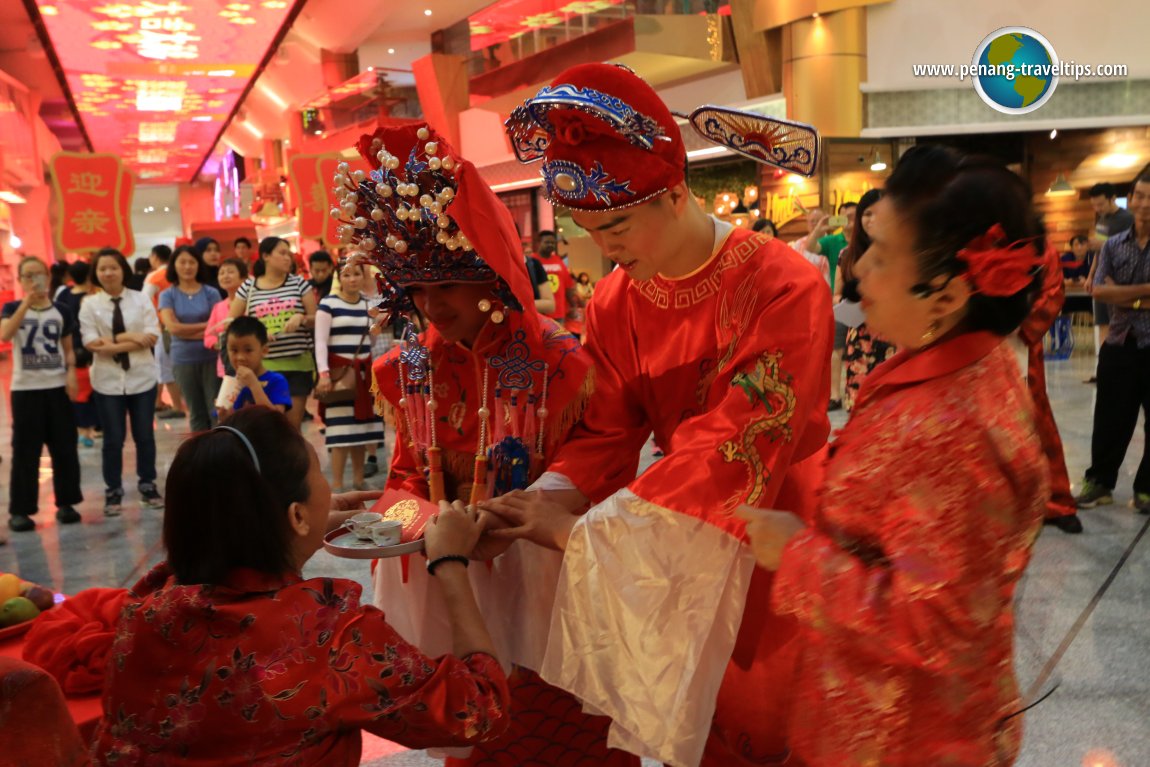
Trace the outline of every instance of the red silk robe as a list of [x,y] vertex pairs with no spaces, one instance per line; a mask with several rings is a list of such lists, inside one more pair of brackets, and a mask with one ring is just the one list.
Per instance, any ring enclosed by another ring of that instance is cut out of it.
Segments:
[[431,659],[397,635],[377,608],[359,605],[360,585],[328,577],[304,580],[295,575],[277,577],[249,570],[236,570],[225,584],[180,586],[162,563],[134,587],[118,623],[104,690],[104,711],[91,752],[96,765],[154,765],[199,764],[271,767],[353,767],[360,762],[361,729],[413,748],[469,744],[497,738],[508,725],[508,685],[497,660],[485,654]]
[[[669,513],[702,521],[738,542],[744,540],[744,524],[731,513],[741,503],[803,512],[819,483],[821,458],[830,428],[826,414],[833,326],[829,295],[819,272],[782,242],[736,228],[721,242],[712,258],[693,274],[673,281],[662,277],[636,283],[619,269],[599,282],[588,312],[587,348],[596,364],[596,392],[582,420],[547,471],[565,476],[596,504],[625,487],[636,497]],[[676,695],[718,694],[713,724],[688,716],[696,731],[690,738],[708,738],[704,765],[758,764],[785,753],[783,705],[788,697],[795,650],[793,621],[776,617],[768,609],[771,576],[756,568],[734,617],[737,641],[722,679]],[[596,697],[600,690],[619,689],[631,654],[651,654],[638,630],[684,637],[670,652],[712,644],[705,636],[713,617],[693,621],[669,608],[636,618],[597,617],[569,635],[592,637],[582,646],[550,646],[545,667],[554,664],[549,681],[588,680],[572,690],[611,715],[637,735],[634,747],[671,763],[697,761],[698,751],[674,731],[662,735],[646,711],[659,710],[658,700],[643,700],[645,681],[635,681],[630,691]],[[631,559],[633,571],[658,584],[691,580],[706,564],[687,555],[680,564],[649,567],[639,549],[623,544],[610,553],[601,546],[566,555],[567,589],[584,589],[588,576],[619,557]],[[557,673],[564,657],[596,651],[595,635],[609,635],[619,648]],[[640,450],[651,432],[667,454],[635,479]],[[597,596],[584,605],[556,607],[557,620],[596,612]],[[703,673],[693,656],[682,670],[645,672],[648,679]],[[584,520],[618,541],[615,524],[592,511]],[[649,540],[666,527],[656,521],[620,534]],[[625,571],[608,593],[628,603]],[[630,696],[635,702],[621,707],[637,714],[633,722],[610,699]],[[591,559],[582,566],[572,557]]]
[[1046,513],[1047,519],[1075,514],[1077,510],[1066,465],[1063,446],[1047,393],[1046,385],[1043,341],[1062,309],[1066,297],[1060,254],[1049,245],[1044,255],[1045,261],[1041,290],[1027,318],[1018,331],[1028,350],[1027,382],[1035,408],[1036,424],[1049,468],[1051,491]]
[[[585,715],[573,696],[542,681],[535,672],[550,623],[550,607],[560,556],[526,542],[516,542],[512,549],[486,567],[476,563],[470,573],[478,598],[503,659],[517,664],[509,677],[512,723],[502,737],[474,748],[468,759],[448,759],[448,767],[463,765],[486,767],[546,764],[550,767],[576,767],[592,762],[599,767],[639,767],[636,756],[606,748],[608,719]],[[511,359],[520,355],[504,350],[516,328],[488,324],[474,351],[443,341],[433,328],[424,335],[440,404],[438,438],[443,450],[444,481],[447,498],[467,501],[471,490],[478,433],[484,359]],[[546,360],[549,383],[542,460],[534,461],[520,489],[537,476],[583,412],[594,382],[589,360],[574,337],[549,320],[527,317],[523,328],[536,336],[520,349],[528,360]],[[448,637],[442,616],[430,603],[439,597],[426,591],[429,579],[419,563],[378,562],[375,577],[377,603],[415,644],[434,653]],[[387,486],[430,498],[427,478],[406,438],[407,429],[402,412]],[[379,395],[396,409],[402,392],[396,385],[398,350],[374,363]],[[512,419],[522,427],[535,415],[533,406],[507,419],[508,432]],[[543,366],[530,372],[538,380],[534,390],[541,393]],[[495,390],[499,376],[489,372],[489,399]],[[489,400],[488,407],[495,413],[501,408]],[[522,321],[514,313],[508,323]],[[520,407],[526,406],[526,397],[519,397]],[[395,571],[407,568],[403,579]]]
[[791,716],[790,742],[799,763],[809,767],[1009,766],[1018,752],[1021,730],[1020,703],[1013,671],[1013,597],[1042,521],[1048,485],[1032,408],[1010,349],[997,335],[965,334],[918,354],[900,353],[865,380],[857,408],[833,445],[815,522],[786,545],[772,594],[775,610],[796,616],[802,626],[801,657]]
[[[534,454],[537,444],[539,423],[543,423],[542,460],[534,460],[522,479],[521,490],[543,467],[583,412],[595,383],[590,360],[574,336],[531,311],[529,318],[510,312],[505,326],[488,322],[473,350],[443,341],[433,327],[422,335],[434,377],[438,444],[442,449],[446,499],[468,501],[473,480],[480,422],[477,412],[481,405],[485,360],[487,364],[488,407],[494,414],[504,410],[504,426],[496,426],[493,414],[487,438],[490,447],[501,433],[522,438]],[[398,405],[405,393],[398,380],[400,349],[394,349],[373,364],[377,400],[396,410],[397,434],[387,487],[404,490],[426,498],[430,497],[424,461],[410,446],[409,425]],[[516,396],[517,409],[511,414],[510,399],[499,389],[501,368],[495,367],[491,360],[515,362],[513,373],[523,374],[530,383],[531,396],[521,393]],[[545,369],[548,379],[548,418],[538,419]],[[489,482],[495,483],[498,466],[493,464]],[[497,390],[502,398],[499,405],[494,400]],[[515,341],[520,332],[527,337]]]

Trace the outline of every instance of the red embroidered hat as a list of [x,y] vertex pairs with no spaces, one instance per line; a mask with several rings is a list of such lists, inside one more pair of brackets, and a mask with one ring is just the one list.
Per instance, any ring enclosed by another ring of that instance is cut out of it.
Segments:
[[553,83],[513,111],[506,125],[518,158],[524,163],[544,159],[541,171],[550,202],[581,210],[597,211],[636,205],[656,197],[684,180],[686,153],[678,124],[654,89],[625,66],[595,63],[575,66],[560,74]]

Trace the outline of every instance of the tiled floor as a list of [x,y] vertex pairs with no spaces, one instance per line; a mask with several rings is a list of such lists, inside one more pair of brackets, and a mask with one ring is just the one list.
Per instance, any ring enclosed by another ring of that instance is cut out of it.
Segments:
[[[1131,496],[1129,484],[1144,445],[1140,429],[1131,447],[1115,506],[1082,513],[1087,532],[1071,537],[1052,529],[1044,530],[1018,597],[1016,667],[1023,689],[1034,699],[1057,685],[1055,693],[1027,714],[1025,742],[1019,765],[1026,767],[1144,767],[1150,764],[1150,665],[1143,657],[1150,642],[1150,543],[1144,538],[1150,519],[1136,514],[1127,506]],[[160,558],[160,512],[139,509],[130,493],[124,517],[108,521],[102,518],[98,449],[81,449],[85,493],[84,524],[59,528],[51,515],[50,469],[46,456],[42,470],[43,505],[38,532],[12,535],[8,545],[0,547],[0,570],[20,572],[24,577],[70,593],[89,586],[128,586]],[[1050,395],[1062,432],[1072,478],[1077,481],[1088,462],[1094,387],[1082,384],[1093,368],[1092,357],[1077,357],[1069,361],[1048,363]],[[398,752],[392,744],[367,738],[363,763],[378,767],[423,767],[437,763],[421,753]],[[308,574],[335,574],[368,583],[366,566],[320,554],[308,565]],[[5,463],[0,469],[0,493],[7,498],[10,431],[9,402],[6,391],[0,403],[0,443]],[[179,439],[184,423],[159,420],[158,433],[161,477]],[[6,362],[0,364],[0,381],[6,386],[9,376]],[[304,432],[319,445],[323,440],[311,425]]]

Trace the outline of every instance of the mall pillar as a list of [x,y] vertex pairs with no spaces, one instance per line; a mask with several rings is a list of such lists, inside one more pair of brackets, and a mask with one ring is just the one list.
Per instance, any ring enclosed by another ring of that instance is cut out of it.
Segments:
[[783,55],[783,87],[789,118],[814,125],[824,137],[858,137],[863,127],[863,98],[859,88],[866,77],[866,8],[851,8],[792,21],[784,26],[782,35]]

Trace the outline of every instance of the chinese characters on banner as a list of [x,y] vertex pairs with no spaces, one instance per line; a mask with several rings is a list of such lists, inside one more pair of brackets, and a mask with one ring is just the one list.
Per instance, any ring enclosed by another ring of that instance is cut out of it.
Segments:
[[326,247],[341,247],[335,228],[341,223],[330,216],[330,210],[334,207],[338,208],[340,204],[333,191],[335,184],[333,179],[340,162],[347,161],[352,169],[371,170],[361,159],[346,159],[337,154],[309,155],[300,154],[291,158],[289,176],[294,197],[297,202],[300,237],[304,239],[320,239]]
[[130,211],[133,183],[131,175],[123,168],[119,157],[114,155],[59,152],[51,159],[50,164],[57,211],[55,232],[57,245],[64,252],[91,252],[107,247],[115,248],[129,256],[135,248],[131,230]]

